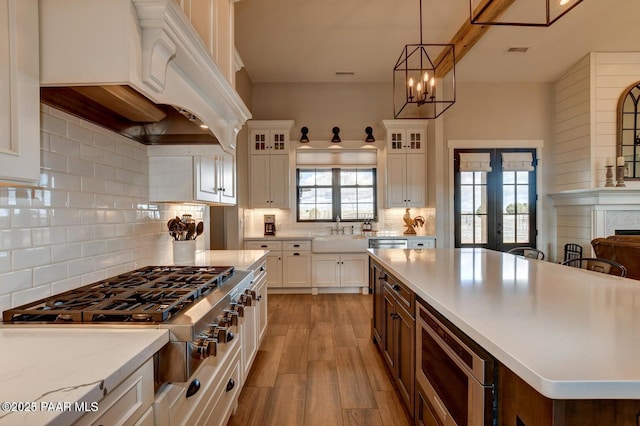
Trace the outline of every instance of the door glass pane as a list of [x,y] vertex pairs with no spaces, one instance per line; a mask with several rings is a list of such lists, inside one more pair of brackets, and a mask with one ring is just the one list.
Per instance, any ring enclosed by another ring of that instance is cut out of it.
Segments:
[[530,219],[528,214],[520,214],[516,216],[517,230],[517,235],[516,242],[524,244],[525,243],[529,243],[529,225]]
[[503,218],[502,234],[503,236],[503,243],[515,243],[516,239],[515,238],[515,215],[504,215]]
[[463,186],[460,188],[461,196],[461,214],[470,214],[475,213],[474,204],[474,186]]
[[475,239],[474,244],[485,244],[488,242],[487,233],[488,235],[487,229],[488,231],[487,224],[487,215],[476,215],[474,232],[475,230]]
[[487,194],[485,185],[482,186],[476,186],[475,189],[474,212],[478,214],[487,214]]

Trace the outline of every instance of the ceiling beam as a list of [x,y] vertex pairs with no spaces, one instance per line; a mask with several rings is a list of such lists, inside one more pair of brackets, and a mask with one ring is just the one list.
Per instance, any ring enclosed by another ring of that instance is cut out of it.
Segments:
[[[455,63],[459,62],[483,36],[489,29],[490,25],[479,25],[471,24],[469,16],[449,42],[454,45],[455,57]],[[493,20],[500,16],[513,4],[515,0],[484,0],[476,7],[481,11],[481,18]],[[444,50],[434,63],[438,64],[437,71],[437,76],[443,77],[453,69],[454,65],[453,59],[451,55],[447,55],[448,50]]]

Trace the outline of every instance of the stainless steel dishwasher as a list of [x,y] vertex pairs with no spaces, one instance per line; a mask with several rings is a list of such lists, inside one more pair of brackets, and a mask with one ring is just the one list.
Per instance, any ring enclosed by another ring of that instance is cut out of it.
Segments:
[[395,249],[408,249],[408,243],[407,239],[403,238],[389,238],[385,239],[369,239],[369,248],[382,249],[392,248]]

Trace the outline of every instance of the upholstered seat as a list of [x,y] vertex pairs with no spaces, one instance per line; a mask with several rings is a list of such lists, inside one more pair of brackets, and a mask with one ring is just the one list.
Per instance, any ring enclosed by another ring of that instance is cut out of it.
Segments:
[[595,258],[573,258],[562,263],[563,265],[586,269],[591,271],[624,277],[627,275],[627,269],[622,265],[609,259]]
[[627,270],[627,277],[633,279],[640,280],[640,236],[628,236],[617,235],[604,238],[597,238],[591,241],[592,246],[595,253],[596,257],[610,260],[623,265]]

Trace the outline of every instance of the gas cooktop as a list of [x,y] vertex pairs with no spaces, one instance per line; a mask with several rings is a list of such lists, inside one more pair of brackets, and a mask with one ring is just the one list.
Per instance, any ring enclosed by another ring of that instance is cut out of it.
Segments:
[[196,300],[205,296],[234,274],[234,268],[229,266],[148,266],[18,307],[3,311],[3,322],[15,323],[43,322],[48,323],[108,323],[117,322],[160,323],[166,321],[178,312],[187,308]]

